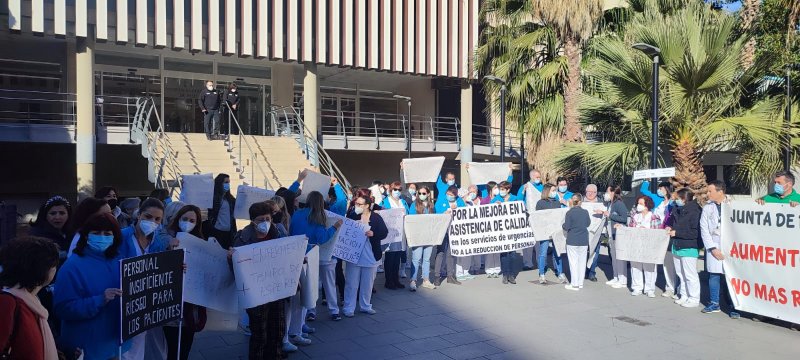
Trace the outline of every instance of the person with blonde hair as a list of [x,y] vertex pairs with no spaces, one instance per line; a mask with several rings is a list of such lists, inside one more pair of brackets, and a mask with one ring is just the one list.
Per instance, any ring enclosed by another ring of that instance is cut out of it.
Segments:
[[562,225],[563,230],[567,232],[566,237],[566,247],[570,271],[570,284],[565,285],[565,289],[577,291],[583,288],[585,263],[587,263],[587,254],[589,242],[589,236],[588,227],[591,221],[588,211],[580,206],[584,197],[579,194],[574,194],[569,200],[570,208],[567,212],[564,223]]

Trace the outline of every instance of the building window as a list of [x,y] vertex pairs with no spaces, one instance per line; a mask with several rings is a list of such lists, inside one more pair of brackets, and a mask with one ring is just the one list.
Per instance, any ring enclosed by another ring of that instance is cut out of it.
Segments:
[[751,189],[750,184],[736,179],[739,165],[711,165],[709,166],[703,166],[706,177],[706,181],[709,182],[717,180],[721,180],[726,184],[727,194],[734,195],[751,195]]

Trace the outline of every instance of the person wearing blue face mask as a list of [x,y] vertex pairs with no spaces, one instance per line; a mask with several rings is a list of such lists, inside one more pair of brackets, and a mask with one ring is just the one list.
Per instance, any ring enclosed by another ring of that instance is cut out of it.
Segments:
[[[649,190],[650,186],[650,181],[644,180],[640,186],[640,190],[641,194],[649,197],[653,200],[655,207],[654,209],[658,209],[663,202],[666,201],[668,202],[670,197],[672,193],[672,186],[670,182],[664,181],[658,183],[657,190],[655,194]],[[656,215],[661,216],[662,220],[664,214],[660,214],[657,210],[653,210]]]
[[[539,272],[539,284],[546,284],[547,258],[548,251],[552,251],[552,260],[555,271],[560,283],[567,283],[566,277],[563,273],[562,263],[562,259],[553,248],[553,243],[551,239],[538,239],[537,249]],[[541,199],[537,202],[535,211],[543,210],[558,209],[562,207],[561,203],[558,199],[558,189],[552,184],[547,183],[543,187]]]
[[230,177],[226,174],[220,172],[215,179],[213,202],[213,207],[208,212],[208,227],[203,231],[207,236],[216,238],[217,242],[226,250],[231,246],[233,238],[236,232],[236,222],[233,213],[236,199],[230,194]]
[[[455,275],[456,267],[456,258],[449,252],[449,236],[446,235],[442,243],[437,249],[434,274],[434,285],[440,286],[442,281],[442,266],[446,265],[446,276],[447,282],[452,284],[461,285]],[[435,209],[437,214],[451,213],[453,209],[466,206],[463,200],[457,196],[459,189],[455,186],[449,186],[436,201]]]
[[[119,251],[124,238],[112,214],[99,214],[92,217],[82,225],[74,252],[60,269],[56,277],[54,297],[54,311],[62,320],[62,329],[59,342],[63,348],[70,349],[81,348],[85,359],[109,359],[118,357],[121,310],[119,298],[122,294],[120,279],[120,261],[122,257]],[[130,346],[130,342],[126,342],[121,348],[125,352]]]
[[[516,273],[512,272],[511,265],[512,258],[511,255],[514,252],[502,252],[500,254],[501,272],[503,277],[501,282],[504,284],[516,284]],[[511,193],[511,183],[504,181],[497,185],[499,189],[499,193],[496,197],[492,199],[492,203],[517,201],[517,197]]]
[[[402,241],[389,244],[389,246],[385,251],[384,263],[385,277],[385,287],[390,290],[399,289],[404,289],[405,287],[400,281],[400,276],[399,272],[402,260],[402,254],[408,249]],[[390,184],[390,191],[380,204],[381,208],[386,209],[401,209],[407,214],[409,210],[408,203],[402,197],[402,185],[399,181],[395,181]]]
[[557,197],[560,203],[562,208],[569,207],[569,200],[573,197],[573,193],[568,190],[568,183],[566,177],[559,177],[557,180]]
[[[440,198],[443,197],[442,195],[446,193],[450,187],[455,186],[457,189],[458,187],[456,183],[455,173],[448,171],[445,175],[444,179],[440,176],[437,180],[436,186],[437,194],[440,194]],[[457,192],[456,195],[457,197]]]

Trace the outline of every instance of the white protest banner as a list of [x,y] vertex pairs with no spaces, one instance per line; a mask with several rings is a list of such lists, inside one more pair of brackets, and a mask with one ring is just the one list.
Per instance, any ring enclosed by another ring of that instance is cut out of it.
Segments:
[[452,211],[453,217],[449,230],[449,237],[451,254],[457,257],[515,251],[534,246],[536,242],[530,226],[523,202],[519,201],[508,202],[458,208]]
[[318,299],[319,291],[319,263],[320,259],[319,246],[314,246],[306,255],[307,263],[304,267],[300,280],[302,294],[303,306],[307,308],[315,308]]
[[391,209],[386,209],[375,212],[384,220],[389,232],[387,237],[381,241],[381,245],[386,245],[403,241],[404,233],[404,225],[405,209],[399,208],[395,208]]
[[665,255],[669,242],[669,237],[665,229],[650,229],[626,227],[624,226],[617,229],[615,243],[615,256],[620,260],[639,262],[649,264],[663,264]]
[[365,233],[370,229],[369,225],[364,223],[347,218],[343,218],[343,223],[338,232],[338,237],[333,247],[332,256],[351,263],[356,264],[361,256],[364,247],[367,240]]
[[563,231],[562,226],[568,209],[566,208],[557,209],[539,210],[532,213],[530,222],[534,235],[538,241],[549,240],[556,231]]
[[438,180],[445,158],[443,157],[428,157],[424,158],[403,159],[402,163],[403,169],[404,183],[431,182],[435,182]]
[[247,309],[292,296],[296,293],[308,241],[304,235],[299,235],[260,242],[235,248],[232,259],[236,283],[236,292],[238,296],[240,307]]
[[607,211],[607,206],[605,204],[598,202],[581,202],[581,207],[585,209],[589,212],[590,215],[594,215],[597,210],[603,211]]
[[[594,249],[599,241],[600,236],[605,219],[595,218],[597,217],[591,217],[591,221],[587,229],[589,232],[589,245],[590,261],[593,256]],[[566,238],[567,232],[563,230],[554,232],[552,238],[554,247],[558,254],[562,254],[566,253]]]
[[566,237],[567,233],[563,230],[553,232],[552,236],[553,246],[556,252],[560,255],[566,254]]
[[436,246],[441,245],[444,238],[449,228],[452,217],[450,214],[422,214],[406,216],[404,226],[406,237],[408,247],[429,246]]
[[185,253],[186,272],[184,276],[184,301],[228,313],[237,313],[237,307],[236,286],[234,275],[229,266],[227,255],[227,251],[215,243],[206,241],[184,232],[179,232],[176,237]]
[[675,167],[670,168],[650,169],[644,170],[634,171],[632,179],[633,180],[670,177],[675,176]]
[[771,204],[759,205],[752,201],[743,200],[722,204],[722,213],[721,250],[724,256],[723,267],[730,294],[736,309],[794,323],[800,324],[800,277],[797,272],[800,265],[800,244],[797,230],[800,225],[800,207],[791,207],[787,204]]
[[607,220],[608,219],[604,217],[600,218],[592,216],[591,221],[589,228],[589,236],[590,234],[589,243],[589,255],[586,267],[590,269],[592,264],[596,247],[599,246],[600,239]]
[[[334,246],[338,239],[341,228],[334,233],[334,234],[330,240],[323,244],[318,246],[319,248],[319,255],[320,261],[324,262],[328,262],[332,260]],[[344,217],[329,211],[326,211],[326,220],[327,218],[326,226],[328,228],[334,225],[338,220],[342,220],[344,223]]]
[[194,205],[202,209],[209,209],[213,207],[214,183],[214,179],[211,173],[206,174],[190,175],[182,175],[181,193],[180,197],[183,202],[190,205]]
[[506,181],[511,172],[510,163],[504,162],[470,162],[468,165],[468,171],[472,184],[479,185],[485,185],[492,181],[499,183],[499,182]]
[[541,198],[541,192],[529,182],[524,184],[525,190],[525,203],[529,213],[531,216],[535,211],[535,207],[537,203]]
[[275,191],[258,188],[245,185],[239,185],[237,188],[234,212],[235,219],[250,220],[249,213],[249,209],[252,204],[266,201],[271,199],[275,196]]
[[320,192],[327,201],[328,197],[328,193],[331,185],[331,177],[311,170],[307,169],[305,178],[302,182],[301,187],[302,191],[298,199],[302,204],[306,201],[308,194],[314,191]]

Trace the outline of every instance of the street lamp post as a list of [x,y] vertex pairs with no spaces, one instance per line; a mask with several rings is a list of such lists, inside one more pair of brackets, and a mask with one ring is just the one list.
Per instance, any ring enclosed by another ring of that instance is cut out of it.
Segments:
[[501,95],[500,99],[501,113],[501,130],[500,158],[500,162],[505,162],[505,132],[506,128],[505,123],[505,101],[506,85],[506,81],[498,77],[492,75],[488,75],[483,78],[485,80],[494,82],[501,85]]
[[[652,169],[657,169],[658,137],[659,105],[658,99],[659,83],[660,48],[647,44],[641,43],[637,43],[632,45],[633,48],[641,51],[652,59],[652,100],[651,98],[652,107],[651,108],[652,112],[651,116],[652,120],[652,144],[650,164]],[[655,192],[657,185],[657,179],[653,178],[651,181],[651,191]]]
[[406,141],[407,141],[406,145],[408,154],[408,158],[412,157],[411,153],[412,151],[412,141],[411,118],[411,108],[412,102],[411,97],[399,95],[392,96],[397,99],[404,100],[407,102],[408,110],[408,130],[407,137]]

